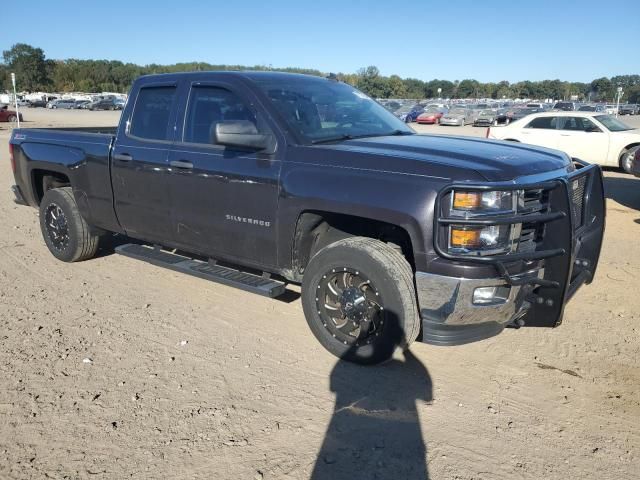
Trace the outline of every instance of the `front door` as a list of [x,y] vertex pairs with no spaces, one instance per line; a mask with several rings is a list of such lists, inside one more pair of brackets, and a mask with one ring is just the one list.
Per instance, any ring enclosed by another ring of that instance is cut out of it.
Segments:
[[136,238],[162,243],[170,239],[172,235],[170,216],[168,188],[168,163],[169,147],[173,139],[174,132],[176,101],[176,85],[160,85],[140,88],[126,127],[119,132],[112,155],[112,180],[115,202],[115,209],[119,222],[127,234]]
[[604,131],[594,123],[591,119],[584,117],[562,117],[559,126],[559,136],[557,148],[565,152],[571,156],[588,162],[602,165],[606,163],[608,152],[608,133]]
[[267,154],[215,144],[213,135],[217,123],[229,120],[247,120],[253,122],[261,133],[273,133],[263,116],[250,99],[248,91],[239,92],[227,84],[197,84],[191,85],[180,141],[176,141],[169,154],[169,176],[174,236],[177,245],[182,248],[216,258],[228,258],[256,266],[272,266],[276,264],[276,216],[279,192],[279,176],[281,165],[279,153]]

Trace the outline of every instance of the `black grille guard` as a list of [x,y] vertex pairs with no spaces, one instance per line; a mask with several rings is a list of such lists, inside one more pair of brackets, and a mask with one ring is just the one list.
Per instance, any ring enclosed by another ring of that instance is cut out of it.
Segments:
[[[512,286],[522,286],[516,300],[528,309],[522,318],[528,326],[556,326],[561,323],[565,304],[575,293],[581,285],[591,283],[594,277],[600,254],[605,224],[605,205],[602,173],[600,167],[575,161],[577,169],[566,176],[538,183],[477,185],[463,183],[449,185],[439,192],[436,200],[434,220],[434,249],[438,255],[449,260],[460,262],[493,265],[506,284]],[[516,224],[544,224],[544,232],[534,251],[482,256],[451,254],[446,249],[448,229],[449,224],[473,226]],[[453,189],[486,191],[491,190],[541,190],[548,192],[547,211],[543,213],[536,213],[494,216],[466,219],[443,216],[443,200]],[[574,213],[571,189],[573,182],[582,176],[586,177],[582,207],[578,219]],[[538,261],[537,267],[528,268],[522,266]],[[544,267],[543,278],[538,278],[538,271]],[[515,274],[509,270],[519,270]]]

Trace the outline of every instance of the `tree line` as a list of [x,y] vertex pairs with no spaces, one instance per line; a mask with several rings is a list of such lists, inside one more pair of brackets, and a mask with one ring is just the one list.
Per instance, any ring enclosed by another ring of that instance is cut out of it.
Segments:
[[[640,75],[622,75],[598,78],[589,83],[555,80],[508,82],[480,82],[474,79],[467,79],[450,81],[437,79],[426,81],[410,78],[402,78],[397,75],[382,76],[376,66],[370,66],[353,73],[337,73],[336,78],[355,86],[374,98],[487,98],[500,99],[505,98],[570,99],[574,96],[581,100],[614,102],[618,86],[624,89],[623,102],[640,103]],[[0,90],[11,90],[10,72],[16,73],[19,91],[88,92],[127,92],[135,79],[144,74],[207,70],[273,70],[270,66],[219,65],[200,62],[179,63],[171,65],[148,64],[143,66],[114,60],[83,60],[77,59],[57,60],[47,59],[43,50],[19,42],[3,52],[3,61],[0,65]],[[327,75],[319,70],[287,67],[276,70],[322,76]]]

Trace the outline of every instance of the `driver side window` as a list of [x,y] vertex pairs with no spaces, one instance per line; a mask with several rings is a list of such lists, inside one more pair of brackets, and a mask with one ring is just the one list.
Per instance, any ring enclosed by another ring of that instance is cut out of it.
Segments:
[[184,128],[183,141],[193,143],[215,145],[214,134],[216,126],[219,122],[234,120],[244,120],[252,123],[260,130],[255,113],[249,108],[239,96],[229,90],[220,87],[194,86],[191,91]]

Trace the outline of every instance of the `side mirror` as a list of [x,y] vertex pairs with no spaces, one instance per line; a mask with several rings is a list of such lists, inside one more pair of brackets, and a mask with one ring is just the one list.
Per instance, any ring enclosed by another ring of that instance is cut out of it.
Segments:
[[253,122],[245,120],[222,121],[216,124],[213,134],[212,142],[216,144],[254,150],[270,150],[265,153],[273,153],[275,145],[273,136],[259,133]]

